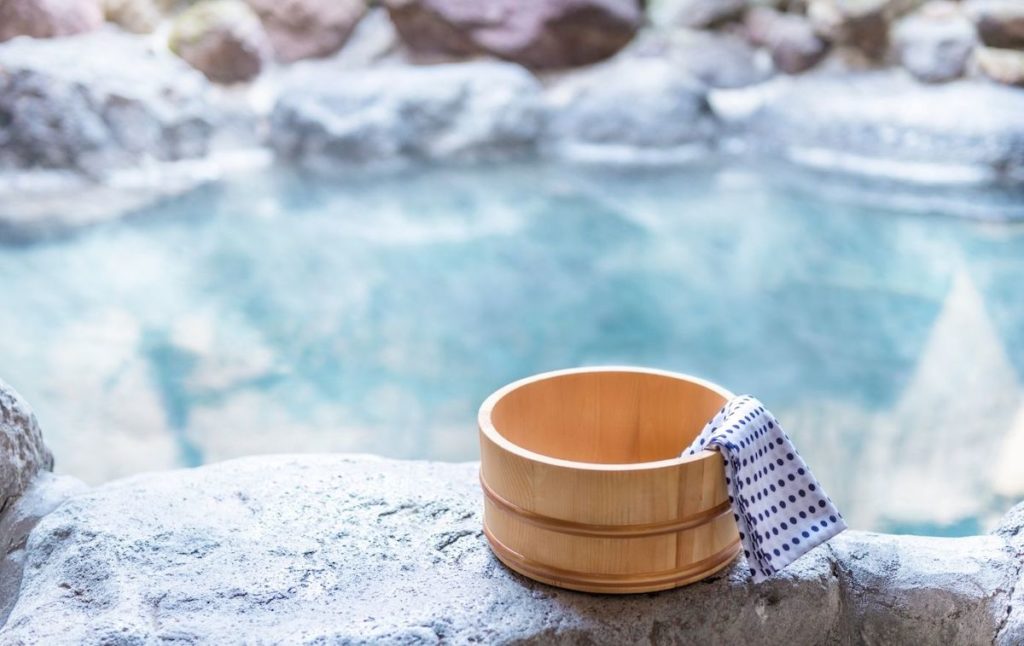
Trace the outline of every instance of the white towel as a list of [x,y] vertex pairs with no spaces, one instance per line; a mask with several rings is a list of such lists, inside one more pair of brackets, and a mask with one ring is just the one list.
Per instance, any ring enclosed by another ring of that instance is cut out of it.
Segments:
[[739,396],[730,400],[707,424],[684,454],[692,455],[704,449],[721,451],[725,463],[726,483],[745,554],[756,582],[762,581],[789,564],[811,549],[846,529],[845,521],[801,457],[775,417],[756,399],[750,396]]

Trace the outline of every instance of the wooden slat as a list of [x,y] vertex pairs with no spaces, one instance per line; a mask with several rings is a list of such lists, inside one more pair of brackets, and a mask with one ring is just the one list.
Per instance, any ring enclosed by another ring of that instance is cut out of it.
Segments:
[[713,384],[673,373],[623,368],[598,368],[544,374],[502,388],[485,402],[480,411],[481,483],[485,494],[485,530],[499,558],[525,575],[569,588],[604,592],[641,592],[682,585],[702,578],[725,566],[738,550],[738,534],[728,504],[721,455],[707,451],[685,459],[677,456],[731,395]]

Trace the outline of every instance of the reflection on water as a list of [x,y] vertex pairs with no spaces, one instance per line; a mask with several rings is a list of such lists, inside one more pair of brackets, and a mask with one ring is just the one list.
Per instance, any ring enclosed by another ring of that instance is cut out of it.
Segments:
[[0,371],[35,407],[62,470],[95,481],[144,470],[190,465],[258,452],[363,451],[393,456],[459,460],[476,458],[475,407],[493,388],[532,372],[579,365],[626,362],[694,373],[760,397],[778,414],[855,527],[938,534],[976,532],[1024,493],[1024,399],[1018,377],[1024,365],[1024,228],[845,205],[765,174],[744,170],[622,171],[511,167],[321,181],[270,172],[207,188],[140,213],[134,219],[60,240],[0,247],[0,272],[7,290],[0,314]]

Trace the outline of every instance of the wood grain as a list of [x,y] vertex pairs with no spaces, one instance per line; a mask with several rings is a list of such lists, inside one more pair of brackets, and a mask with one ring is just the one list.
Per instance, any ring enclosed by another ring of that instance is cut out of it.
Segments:
[[614,367],[573,370],[541,374],[504,387],[488,398],[480,409],[481,483],[485,493],[484,526],[490,544],[502,562],[524,575],[566,588],[605,593],[642,592],[664,589],[700,580],[724,567],[739,551],[738,531],[730,511],[721,455],[707,451],[683,458],[677,457],[732,394],[716,385],[684,375],[652,370]]

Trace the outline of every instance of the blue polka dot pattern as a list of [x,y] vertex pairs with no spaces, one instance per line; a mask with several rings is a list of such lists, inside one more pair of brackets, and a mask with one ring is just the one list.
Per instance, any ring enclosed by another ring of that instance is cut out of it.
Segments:
[[693,455],[703,450],[718,450],[724,458],[726,483],[744,550],[755,582],[763,581],[808,551],[846,529],[845,521],[812,473],[775,417],[755,398],[745,395],[732,398],[708,423],[684,454]]

